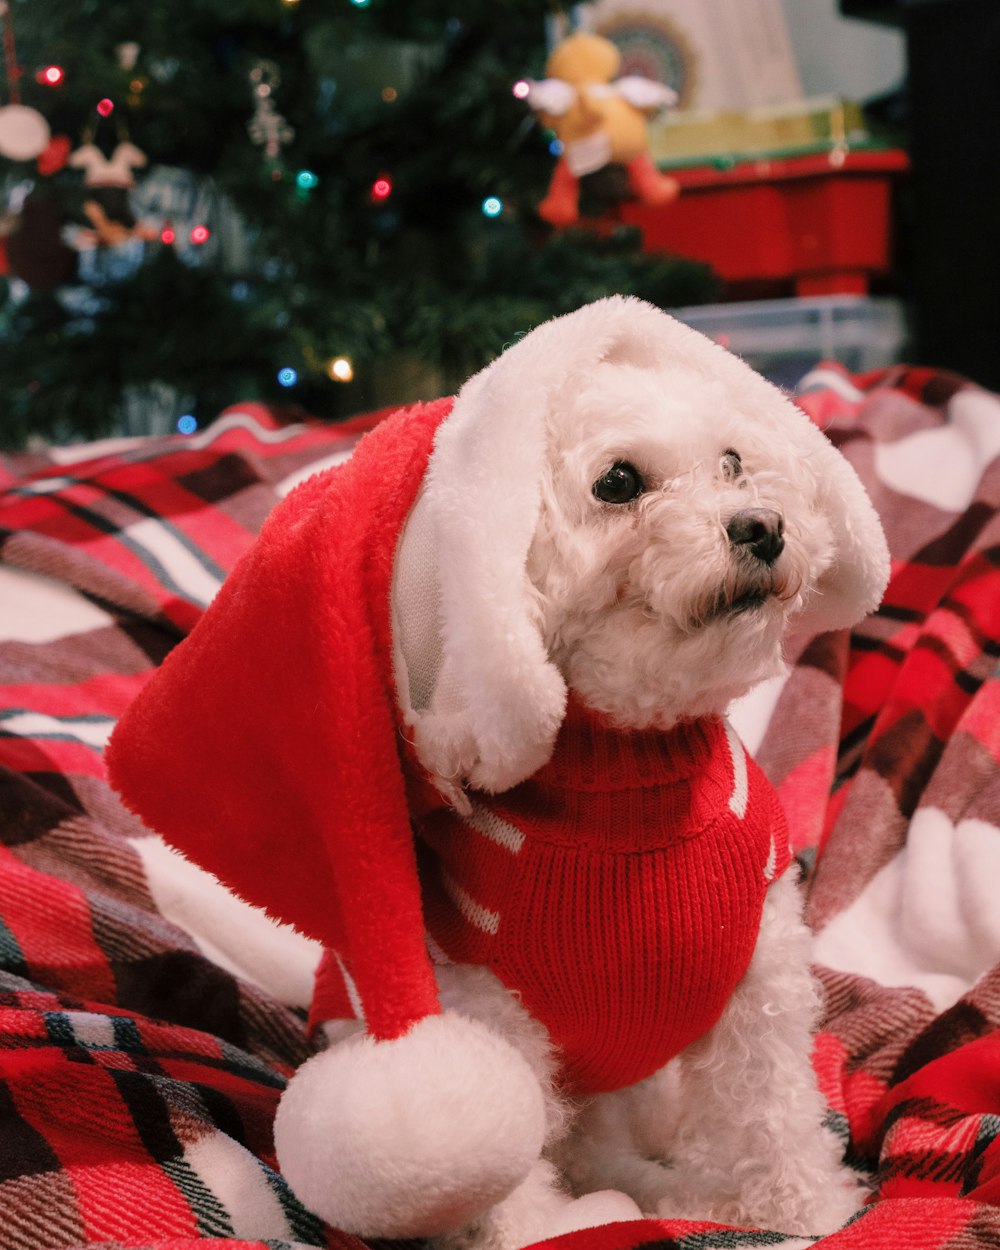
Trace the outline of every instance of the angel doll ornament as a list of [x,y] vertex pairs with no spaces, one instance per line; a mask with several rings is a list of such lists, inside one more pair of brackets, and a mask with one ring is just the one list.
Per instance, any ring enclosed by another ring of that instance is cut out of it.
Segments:
[[564,40],[553,50],[546,65],[546,79],[530,82],[526,101],[538,112],[541,122],[554,131],[563,148],[554,170],[548,194],[538,207],[539,214],[552,225],[567,226],[579,218],[580,179],[610,166],[623,168],[629,193],[650,205],[667,205],[679,196],[679,183],[658,171],[648,152],[647,118],[678,101],[672,88],[650,79],[633,75],[617,78],[622,57],[612,41],[590,33],[575,33]]

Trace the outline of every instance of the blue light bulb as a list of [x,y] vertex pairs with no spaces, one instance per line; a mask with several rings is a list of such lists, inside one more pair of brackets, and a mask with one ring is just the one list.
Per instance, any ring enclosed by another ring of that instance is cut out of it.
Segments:
[[279,384],[286,388],[294,386],[299,378],[296,370],[290,367],[284,367],[278,372],[277,377]]
[[186,435],[194,433],[198,428],[198,423],[196,418],[191,414],[184,414],[177,420],[176,427],[179,433]]
[[501,200],[495,196],[491,196],[484,200],[481,207],[484,214],[489,217],[496,217],[503,211],[503,204]]

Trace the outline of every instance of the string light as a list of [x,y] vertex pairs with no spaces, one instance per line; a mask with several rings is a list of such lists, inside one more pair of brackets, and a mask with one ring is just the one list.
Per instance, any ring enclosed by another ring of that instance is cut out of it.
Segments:
[[196,418],[191,414],[184,414],[177,420],[176,427],[179,433],[186,435],[193,434],[198,428],[198,423]]
[[328,375],[332,380],[346,383],[352,381],[354,376],[353,366],[350,360],[345,357],[338,357],[331,360],[327,366],[327,371]]
[[549,150],[550,154],[557,157],[562,155],[564,151],[564,145],[562,141],[558,139],[553,139],[549,145]]
[[530,84],[525,80],[520,80],[513,85],[513,95],[517,98],[522,100],[527,98],[530,92]]
[[388,85],[381,91],[381,97],[384,102],[389,103],[395,102],[398,97],[398,91],[394,86]]
[[109,117],[114,110],[114,102],[109,98],[102,98],[95,107],[101,117]]
[[196,225],[190,232],[190,240],[192,244],[201,245],[207,242],[210,236],[210,231],[208,227],[204,225]]
[[65,78],[64,70],[59,65],[48,65],[36,74],[36,81],[43,85],[51,86],[55,87],[61,85]]
[[296,369],[289,367],[284,367],[277,373],[277,380],[282,387],[289,388],[295,385],[298,380],[298,375]]
[[353,5],[358,8],[364,8],[369,6],[370,0],[351,0]]
[[169,245],[174,243],[176,239],[176,233],[171,225],[165,225],[161,231],[160,238],[163,243]]
[[383,175],[376,179],[371,188],[371,198],[376,201],[385,201],[391,194],[393,189],[391,180],[387,176]]
[[483,214],[488,217],[494,218],[500,215],[503,209],[503,204],[501,200],[495,196],[491,196],[483,201],[481,207]]
[[313,189],[318,185],[319,179],[317,175],[309,170],[300,170],[296,177],[296,184],[298,188],[305,191]]

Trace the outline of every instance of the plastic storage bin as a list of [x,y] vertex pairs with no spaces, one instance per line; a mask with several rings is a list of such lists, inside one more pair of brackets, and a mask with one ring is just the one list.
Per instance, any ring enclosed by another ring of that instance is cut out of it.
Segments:
[[773,382],[788,389],[794,389],[805,374],[822,360],[836,360],[852,372],[861,372],[897,363],[905,350],[906,328],[903,304],[896,299],[858,296],[827,296],[686,307],[672,310],[674,316],[736,353]]

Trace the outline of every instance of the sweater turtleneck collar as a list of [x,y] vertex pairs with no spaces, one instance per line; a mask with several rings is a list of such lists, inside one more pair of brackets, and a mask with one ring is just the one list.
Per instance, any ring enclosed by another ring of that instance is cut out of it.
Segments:
[[531,838],[590,851],[634,853],[653,850],[698,836],[728,809],[734,790],[736,765],[724,723],[715,717],[680,723],[668,730],[625,731],[572,698],[551,761],[518,787],[489,799],[489,806]]
[[668,729],[652,728],[637,730],[619,727],[604,714],[588,707],[572,693],[568,700],[566,716],[559,732],[551,760],[535,776],[543,784],[574,789],[609,792],[662,786],[686,780],[706,769],[717,754],[725,736],[723,724],[717,716],[679,722]]

